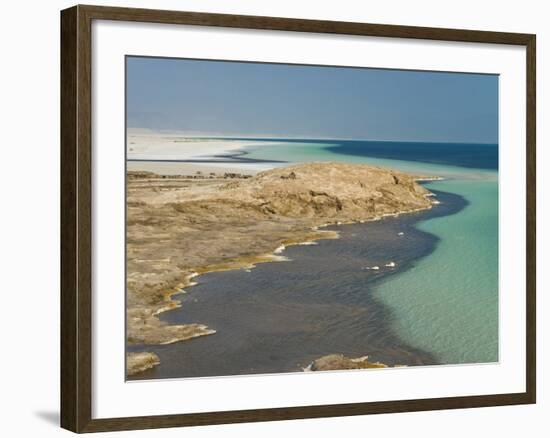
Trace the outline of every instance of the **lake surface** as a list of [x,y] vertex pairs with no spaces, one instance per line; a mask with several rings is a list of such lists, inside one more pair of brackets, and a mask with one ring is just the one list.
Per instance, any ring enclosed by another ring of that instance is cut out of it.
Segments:
[[[161,364],[135,378],[187,377],[296,371],[305,367],[315,358],[332,353],[342,353],[354,357],[368,355],[374,360],[390,364],[420,365],[498,362],[498,147],[494,145],[475,145],[412,143],[286,140],[279,143],[269,146],[250,147],[243,151],[247,159],[277,166],[306,161],[338,161],[373,164],[421,174],[443,176],[445,180],[426,184],[441,203],[431,210],[369,223],[340,226],[341,239],[318,241],[318,245],[289,247],[282,253],[292,261],[261,264],[249,272],[242,270],[206,274],[198,277],[198,284],[177,297],[182,300],[182,308],[161,314],[161,319],[174,323],[202,322],[219,332],[214,335],[166,346],[146,346],[160,356]],[[395,268],[383,266],[391,262],[397,263]],[[131,350],[143,350],[145,346],[134,346]],[[379,265],[379,271],[365,268]]]

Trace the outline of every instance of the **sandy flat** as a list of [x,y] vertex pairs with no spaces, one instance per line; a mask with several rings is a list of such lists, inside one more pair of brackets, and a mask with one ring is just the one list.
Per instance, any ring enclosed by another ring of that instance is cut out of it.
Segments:
[[217,175],[222,175],[225,173],[238,173],[246,175],[251,175],[255,174],[259,171],[273,167],[274,166],[267,166],[263,163],[256,164],[238,163],[231,165],[223,163],[215,164],[202,164],[179,162],[166,162],[144,161],[127,161],[127,171],[143,171],[152,172],[159,175],[193,175],[198,173],[207,174],[214,173]]
[[243,140],[237,140],[218,138],[207,138],[189,137],[184,134],[172,133],[159,133],[151,131],[145,131],[129,129],[127,139],[127,158],[131,160],[185,160],[190,159],[213,158],[218,155],[222,155],[235,152],[247,147],[252,146],[273,145],[281,142],[273,141]]
[[[280,143],[276,141],[237,140],[218,138],[206,138],[189,136],[184,133],[171,133],[157,132],[141,129],[129,128],[127,139],[128,171],[147,171],[156,173],[160,175],[183,175],[193,174],[197,172],[222,174],[225,172],[247,174],[252,174],[275,167],[274,163],[237,162],[227,162],[228,158],[221,157],[234,154],[249,146],[270,146]],[[185,160],[207,160],[207,163],[186,163]]]

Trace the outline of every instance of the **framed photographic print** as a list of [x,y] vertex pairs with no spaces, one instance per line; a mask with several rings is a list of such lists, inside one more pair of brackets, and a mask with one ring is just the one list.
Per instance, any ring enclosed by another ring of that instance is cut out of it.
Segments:
[[76,6],[61,12],[61,172],[62,224],[61,419],[63,428],[78,432],[135,429],[535,403],[535,35],[526,34],[87,6]]

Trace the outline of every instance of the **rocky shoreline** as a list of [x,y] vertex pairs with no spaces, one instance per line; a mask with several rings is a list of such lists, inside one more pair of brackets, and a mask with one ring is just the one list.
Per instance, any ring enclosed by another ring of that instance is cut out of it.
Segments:
[[[180,306],[171,296],[193,285],[193,277],[208,272],[235,269],[250,268],[259,263],[279,260],[276,248],[328,238],[337,238],[337,232],[319,229],[326,225],[369,221],[388,216],[431,208],[430,192],[416,182],[419,177],[370,166],[335,163],[308,163],[262,172],[252,177],[235,175],[198,175],[165,178],[149,173],[129,173],[127,200],[127,265],[128,315],[127,340],[129,344],[165,344],[216,333],[214,329],[199,323],[171,325],[159,320],[158,314]],[[128,363],[133,362],[140,353],[128,353]],[[142,371],[137,367],[127,368],[128,375]]]

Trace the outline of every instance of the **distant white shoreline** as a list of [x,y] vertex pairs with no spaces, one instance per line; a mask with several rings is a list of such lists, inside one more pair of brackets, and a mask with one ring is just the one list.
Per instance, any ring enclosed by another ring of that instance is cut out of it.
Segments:
[[[127,150],[128,170],[139,171],[148,171],[168,175],[202,172],[218,172],[222,170],[228,172],[237,172],[250,174],[276,167],[269,163],[232,163],[222,162],[216,163],[217,156],[233,154],[250,146],[258,146],[283,144],[283,142],[274,141],[240,140],[210,138],[189,136],[182,133],[165,133],[139,129],[128,129],[126,149]],[[189,160],[208,160],[208,163],[195,163],[177,162]]]

